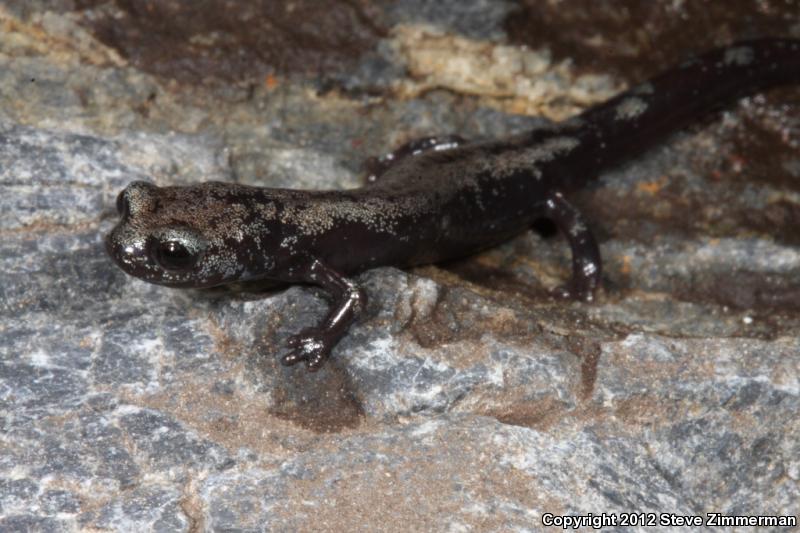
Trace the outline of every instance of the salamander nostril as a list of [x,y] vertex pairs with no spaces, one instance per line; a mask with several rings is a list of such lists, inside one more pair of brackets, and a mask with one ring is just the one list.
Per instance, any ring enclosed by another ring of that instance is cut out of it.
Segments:
[[118,213],[121,217],[125,217],[128,212],[128,201],[125,195],[125,191],[124,190],[118,194],[116,201],[116,206]]
[[117,196],[117,209],[120,215],[124,218],[141,216],[154,210],[157,204],[158,188],[151,183],[143,181],[133,181]]

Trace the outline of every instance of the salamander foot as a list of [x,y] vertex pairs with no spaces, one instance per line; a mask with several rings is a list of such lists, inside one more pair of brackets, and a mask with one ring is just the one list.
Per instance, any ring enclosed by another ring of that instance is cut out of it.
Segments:
[[329,335],[324,331],[317,328],[308,328],[293,336],[288,339],[287,344],[291,351],[290,353],[282,357],[281,363],[286,366],[292,366],[302,361],[306,362],[307,369],[311,372],[317,371],[329,356],[335,342],[331,340]]

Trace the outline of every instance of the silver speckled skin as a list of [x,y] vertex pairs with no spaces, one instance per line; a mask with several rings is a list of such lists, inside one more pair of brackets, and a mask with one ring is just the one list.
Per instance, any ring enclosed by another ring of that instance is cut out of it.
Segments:
[[143,182],[133,182],[120,194],[117,205],[122,219],[105,240],[109,254],[125,272],[153,283],[179,287],[205,287],[241,281],[262,280],[317,283],[332,295],[335,302],[323,323],[290,339],[291,352],[282,360],[289,365],[304,360],[312,370],[318,368],[363,306],[364,292],[345,276],[381,265],[405,266],[435,262],[473,253],[526,230],[538,218],[552,218],[570,243],[573,255],[573,277],[563,294],[589,300],[601,277],[601,261],[593,236],[577,210],[562,196],[597,176],[600,171],[638,154],[673,131],[740,96],[775,85],[800,81],[800,40],[765,39],[741,43],[707,53],[630,90],[563,123],[500,141],[469,143],[451,137],[413,141],[380,161],[375,183],[350,191],[306,191],[260,188],[213,182],[184,187],[159,187]]

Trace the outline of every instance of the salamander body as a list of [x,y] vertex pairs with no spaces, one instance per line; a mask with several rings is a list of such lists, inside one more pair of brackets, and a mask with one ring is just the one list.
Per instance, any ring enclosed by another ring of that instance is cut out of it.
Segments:
[[305,361],[310,370],[318,369],[365,305],[365,293],[349,276],[377,266],[390,265],[406,267],[465,256],[497,244],[529,228],[536,219],[552,219],[570,244],[573,260],[572,278],[558,294],[589,301],[601,280],[601,260],[596,242],[579,211],[568,202],[566,195],[597,177],[601,171],[639,154],[674,131],[741,96],[779,84],[800,82],[800,40],[764,39],[740,43],[709,52],[564,122],[501,140],[469,142],[455,135],[417,139],[384,156],[368,160],[369,184],[347,191],[313,191],[251,187],[232,183],[211,182],[183,187],[159,187],[143,181],[133,182],[118,195],[117,206],[121,219],[106,239],[107,252],[125,272],[149,282],[176,287],[205,287],[258,280],[319,285],[333,298],[331,308],[321,323],[290,338],[284,365]]

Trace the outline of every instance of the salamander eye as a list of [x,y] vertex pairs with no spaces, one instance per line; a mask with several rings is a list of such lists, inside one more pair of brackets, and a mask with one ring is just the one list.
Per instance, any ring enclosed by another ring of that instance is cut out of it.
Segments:
[[188,270],[196,264],[200,255],[191,251],[179,241],[173,240],[157,242],[153,250],[153,255],[156,262],[163,268],[167,270],[177,271]]
[[149,259],[164,270],[174,272],[188,271],[195,267],[202,260],[209,245],[208,241],[198,232],[190,228],[173,226],[156,229],[149,237],[146,245]]

